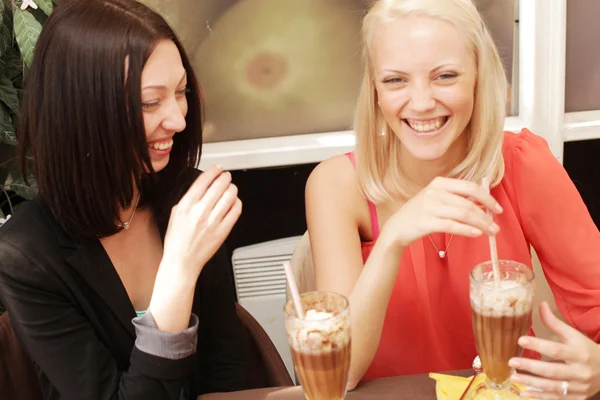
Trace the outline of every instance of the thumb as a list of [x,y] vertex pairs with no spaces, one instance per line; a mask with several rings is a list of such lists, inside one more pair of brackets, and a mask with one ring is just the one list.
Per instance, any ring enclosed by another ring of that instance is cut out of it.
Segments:
[[540,303],[539,309],[542,322],[554,333],[560,336],[563,341],[567,342],[571,342],[578,337],[580,333],[576,330],[564,322],[557,318],[551,310],[550,307],[546,301]]

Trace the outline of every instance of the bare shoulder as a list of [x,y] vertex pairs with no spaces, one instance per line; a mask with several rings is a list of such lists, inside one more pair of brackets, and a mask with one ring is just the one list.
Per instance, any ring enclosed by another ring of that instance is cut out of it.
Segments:
[[316,216],[323,217],[327,215],[329,220],[337,219],[336,215],[348,222],[352,221],[352,225],[361,232],[361,236],[367,233],[365,229],[369,227],[370,216],[367,203],[360,189],[355,168],[349,158],[345,155],[333,157],[322,162],[313,170],[307,182],[305,191],[307,216],[309,220]]
[[311,191],[315,191],[328,193],[331,192],[335,193],[344,188],[344,192],[347,196],[349,191],[359,191],[358,182],[355,169],[348,157],[345,155],[339,155],[326,160],[317,165],[310,175],[308,179],[306,188],[307,192]]

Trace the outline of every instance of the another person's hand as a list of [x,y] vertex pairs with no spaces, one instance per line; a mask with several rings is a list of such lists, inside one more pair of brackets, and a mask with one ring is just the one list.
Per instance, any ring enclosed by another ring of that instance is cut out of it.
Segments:
[[395,242],[404,247],[429,234],[441,232],[470,237],[476,237],[484,234],[496,234],[500,229],[493,221],[492,216],[487,214],[478,204],[495,213],[501,213],[502,209],[496,200],[480,185],[464,180],[438,177],[416,195],[405,203],[401,208],[392,215],[384,227],[384,232],[392,236]]
[[513,375],[513,381],[541,390],[525,392],[524,397],[539,399],[587,399],[600,391],[600,346],[580,332],[558,319],[552,312],[546,302],[541,302],[540,307],[540,313],[543,323],[554,333],[560,336],[563,343],[526,336],[519,338],[519,345],[525,349],[535,351],[557,362],[542,361],[523,358],[514,358],[509,362],[510,366],[527,373],[518,373]]
[[237,187],[231,183],[231,174],[218,167],[214,166],[201,174],[191,186],[189,190],[172,210],[165,239],[163,259],[162,264],[170,264],[191,279],[197,279],[203,267],[219,248],[225,240],[241,214],[242,205],[240,200],[237,196]]

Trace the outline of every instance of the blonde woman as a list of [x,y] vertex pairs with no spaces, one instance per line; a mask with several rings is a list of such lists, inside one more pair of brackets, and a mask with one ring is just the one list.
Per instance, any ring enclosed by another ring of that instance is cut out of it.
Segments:
[[[567,345],[530,339],[525,356],[541,353],[563,359],[568,365],[551,364],[529,359],[519,359],[521,369],[542,376],[535,381],[526,374],[516,378],[543,390],[533,395],[550,399],[566,391],[580,397],[598,391],[598,342],[600,332],[600,235],[575,187],[542,138],[526,130],[518,134],[504,133],[506,78],[498,52],[483,21],[470,0],[377,0],[363,22],[365,72],[355,118],[357,151],[324,161],[313,172],[306,186],[307,219],[315,264],[317,289],[340,292],[349,297],[352,311],[353,352],[349,387],[353,388],[361,379],[468,368],[477,354],[472,331],[469,298],[469,269],[490,257],[487,236],[496,233],[500,257],[531,265],[530,244],[536,249],[561,312],[573,327],[558,325],[543,307],[544,320],[555,332],[568,330],[576,341]],[[485,176],[491,180],[491,195],[480,184]]]

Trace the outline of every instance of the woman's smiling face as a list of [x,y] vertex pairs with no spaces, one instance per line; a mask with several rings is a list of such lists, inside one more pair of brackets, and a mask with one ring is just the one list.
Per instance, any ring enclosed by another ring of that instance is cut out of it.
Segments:
[[435,18],[420,16],[411,16],[384,23],[377,28],[371,44],[371,60],[379,105],[383,116],[389,127],[399,139],[403,150],[407,151],[414,159],[426,161],[442,159],[463,148],[468,136],[464,135],[473,112],[477,73],[474,53],[466,37],[451,23]]

